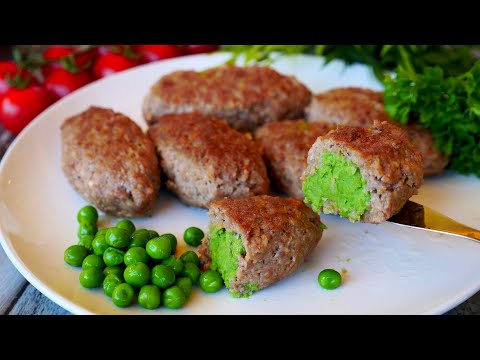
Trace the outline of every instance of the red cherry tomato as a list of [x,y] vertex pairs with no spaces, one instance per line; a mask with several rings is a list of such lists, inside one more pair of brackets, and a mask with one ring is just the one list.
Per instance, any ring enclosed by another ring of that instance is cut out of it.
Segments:
[[43,85],[50,95],[53,100],[57,100],[63,97],[77,89],[93,81],[92,77],[88,71],[82,71],[75,74],[65,69],[58,69],[49,73],[45,79]]
[[141,57],[141,61],[145,63],[150,62],[171,58],[183,55],[183,52],[180,47],[173,45],[139,45],[134,47],[136,51]]
[[0,100],[0,122],[3,126],[14,134],[18,134],[21,130],[41,112],[49,106],[52,102],[50,97],[45,89],[39,86],[31,86],[24,89],[19,89],[11,88]]
[[96,79],[111,75],[115,73],[131,68],[139,64],[137,60],[130,59],[121,55],[114,53],[107,53],[107,54],[100,56],[95,62],[92,69],[93,74]]
[[58,46],[54,45],[56,46],[51,46],[45,50],[43,54],[43,58],[48,61],[56,61],[42,67],[42,74],[46,77],[52,70],[59,69],[63,68],[61,64],[58,60],[59,60],[75,52],[75,49],[62,46]]
[[82,69],[87,65],[89,61],[93,61],[97,54],[96,49],[79,54],[75,54],[78,50],[78,49],[61,46],[50,46],[43,54],[44,59],[48,61],[55,61],[42,67],[42,73],[45,78],[48,74],[54,70],[61,69],[65,69],[64,64],[63,66],[60,60],[74,53],[75,62],[75,66],[80,69]]
[[[13,80],[19,71],[17,66],[14,62],[10,61],[2,61],[0,64],[0,97],[13,87],[8,83],[7,78],[9,78]],[[34,85],[38,83],[27,70],[22,70],[20,80],[21,82],[26,81],[28,77],[31,77],[30,81],[30,85]]]
[[102,56],[107,54],[110,53],[122,54],[125,50],[128,45],[102,45],[98,47],[97,50],[98,55]]
[[190,55],[192,54],[196,54],[207,53],[215,51],[219,49],[219,45],[184,45],[184,49],[185,53]]

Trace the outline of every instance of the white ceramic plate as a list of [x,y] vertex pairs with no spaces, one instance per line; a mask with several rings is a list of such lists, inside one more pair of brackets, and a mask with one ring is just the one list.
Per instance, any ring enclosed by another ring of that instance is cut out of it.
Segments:
[[[75,314],[435,314],[444,313],[466,299],[480,289],[480,244],[450,236],[409,229],[386,223],[381,225],[357,224],[332,216],[321,216],[328,227],[322,240],[307,262],[294,274],[246,299],[233,299],[225,289],[217,293],[206,295],[197,288],[185,307],[176,311],[163,308],[153,311],[144,310],[137,305],[127,309],[117,308],[100,290],[85,290],[78,283],[79,270],[63,264],[64,249],[76,242],[76,212],[87,203],[71,189],[60,168],[60,125],[65,118],[82,111],[91,105],[110,107],[129,116],[145,129],[146,125],[141,117],[141,101],[151,85],[162,75],[178,69],[204,69],[224,62],[227,53],[180,58],[139,67],[96,82],[63,99],[48,109],[27,127],[12,145],[0,165],[0,241],[9,258],[26,279],[44,294],[61,306]],[[472,227],[480,227],[480,179],[448,173],[428,180],[414,199]],[[345,67],[340,61],[324,66],[320,58],[301,56],[278,61],[273,67],[286,74],[294,74],[315,92],[339,86],[353,85],[382,89],[371,72],[364,65]],[[134,220],[137,226],[175,234],[180,240],[179,251],[188,249],[181,239],[185,227],[196,226],[206,230],[208,219],[206,211],[185,206],[166,192],[162,192],[152,217]],[[324,267],[346,271],[343,285],[335,291],[322,290],[317,283],[317,275]],[[102,216],[100,226],[112,225],[116,219]]]

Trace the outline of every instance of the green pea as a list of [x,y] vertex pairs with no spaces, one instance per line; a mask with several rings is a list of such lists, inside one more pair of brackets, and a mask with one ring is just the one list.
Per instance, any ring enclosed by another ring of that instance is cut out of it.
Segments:
[[132,233],[130,243],[129,242],[128,248],[139,247],[145,248],[148,241],[149,240],[151,239],[149,234],[149,230],[145,229],[140,229],[136,230]]
[[119,277],[114,274],[110,274],[105,277],[105,278],[103,282],[103,286],[104,294],[107,296],[112,297],[112,294],[115,288],[119,285],[123,283],[123,279]]
[[104,270],[104,274],[107,276],[111,274],[115,275],[121,279],[123,279],[124,267],[122,266],[118,266],[107,266]]
[[318,276],[318,282],[321,287],[328,290],[332,290],[337,288],[341,285],[342,281],[342,279],[341,274],[337,271],[333,269],[325,269],[320,272]]
[[141,287],[145,285],[149,282],[150,278],[150,270],[148,266],[143,263],[139,262],[132,265],[127,266],[124,272],[124,276],[125,282],[133,286],[137,287]]
[[106,265],[103,260],[102,256],[98,255],[91,254],[86,257],[85,258],[82,263],[82,269],[85,270],[89,268],[97,268],[103,271],[106,266]]
[[78,239],[80,239],[84,236],[87,235],[91,235],[95,236],[97,231],[97,227],[96,224],[90,223],[80,223],[77,234]]
[[164,265],[169,266],[174,270],[175,274],[175,275],[179,275],[182,271],[184,266],[183,262],[179,259],[178,259],[173,255],[172,254],[169,258],[162,260],[161,264],[162,263]]
[[106,244],[105,237],[104,235],[97,235],[92,242],[92,247],[95,255],[103,255],[105,251],[109,246],[110,245]]
[[83,235],[79,240],[77,244],[78,245],[85,247],[89,252],[93,252],[93,248],[92,244],[95,237],[96,236],[90,235]]
[[180,288],[181,288],[187,298],[189,297],[192,291],[193,284],[192,283],[191,279],[188,277],[181,277],[176,279],[174,284]]
[[124,258],[125,252],[119,249],[117,249],[113,247],[108,247],[105,251],[103,255],[103,259],[106,265],[109,266],[114,266],[122,264],[124,262]]
[[204,236],[204,232],[200,229],[196,227],[191,227],[186,229],[183,236],[184,236],[184,241],[188,244],[192,246],[196,247],[200,245]]
[[88,223],[97,224],[98,218],[98,213],[95,207],[91,206],[92,205],[88,205],[83,207],[78,211],[77,215],[77,219],[78,223]]
[[193,251],[187,251],[180,256],[180,260],[182,260],[184,264],[189,263],[193,263],[198,266],[200,264],[198,255]]
[[152,268],[151,275],[151,280],[152,284],[156,285],[161,289],[165,289],[172,285],[175,281],[175,274],[172,268],[168,266],[160,264]]
[[150,310],[155,309],[159,307],[161,302],[161,291],[157,286],[153,285],[144,285],[140,290],[138,297],[138,301],[139,305],[146,309]]
[[151,258],[156,259],[164,259],[168,258],[171,254],[171,243],[169,238],[165,237],[158,237],[148,241],[146,248],[147,253]]
[[154,230],[148,230],[149,234],[149,240],[160,236],[159,233]]
[[65,250],[64,255],[64,261],[68,264],[75,267],[80,266],[81,266],[84,259],[86,258],[88,254],[88,250],[84,246],[76,245],[72,245]]
[[134,224],[131,220],[127,219],[122,219],[116,224],[116,228],[120,228],[125,230],[128,232],[128,236],[130,237],[136,229]]
[[122,283],[118,285],[117,285],[113,291],[112,296],[112,300],[114,304],[120,307],[126,307],[130,306],[133,301],[134,297],[134,290],[132,286],[130,284],[126,283]]
[[105,240],[106,244],[110,246],[115,248],[120,249],[126,248],[129,243],[130,239],[130,235],[127,230],[121,228],[117,228],[116,227],[112,228],[109,228],[106,233],[105,236]]
[[89,268],[85,270],[83,270],[80,274],[79,279],[82,286],[86,288],[96,288],[101,287],[104,280],[105,276],[102,270],[98,268]]
[[171,309],[176,309],[180,308],[184,305],[186,301],[186,297],[184,293],[180,287],[176,286],[172,286],[164,291],[163,294],[162,298],[163,304],[167,307]]
[[220,274],[216,271],[212,270],[208,270],[201,274],[199,281],[200,286],[202,290],[208,293],[213,293],[219,291],[223,286],[223,280]]
[[140,247],[135,247],[131,248],[125,253],[124,260],[125,265],[128,266],[139,262],[147,264],[149,260],[149,257],[145,249]]
[[181,276],[185,277],[189,277],[192,281],[193,284],[196,284],[198,282],[201,273],[198,266],[193,263],[186,263],[185,265],[184,263],[184,268],[181,274]]
[[165,237],[169,238],[169,239],[171,243],[171,254],[175,254],[177,246],[177,239],[174,235],[170,233],[165,233],[167,234],[163,234],[159,237]]

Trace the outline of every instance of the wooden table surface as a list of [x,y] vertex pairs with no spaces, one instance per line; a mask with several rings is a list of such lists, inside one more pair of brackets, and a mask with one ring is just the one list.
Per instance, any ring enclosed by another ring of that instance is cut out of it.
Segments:
[[[25,280],[12,264],[0,246],[0,315],[69,315],[70,313],[50,300]],[[480,315],[480,291],[469,299],[447,313],[450,315]],[[8,147],[15,137],[6,130],[0,124],[0,162]],[[0,59],[7,57],[7,49],[0,47]]]

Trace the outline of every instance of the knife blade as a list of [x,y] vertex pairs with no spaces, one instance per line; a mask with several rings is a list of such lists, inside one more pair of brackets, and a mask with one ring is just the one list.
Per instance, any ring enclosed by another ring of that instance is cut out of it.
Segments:
[[386,221],[388,221],[399,225],[416,228],[420,228],[439,233],[445,233],[480,242],[480,231],[460,223],[426,206],[409,200],[404,206],[401,211]]

